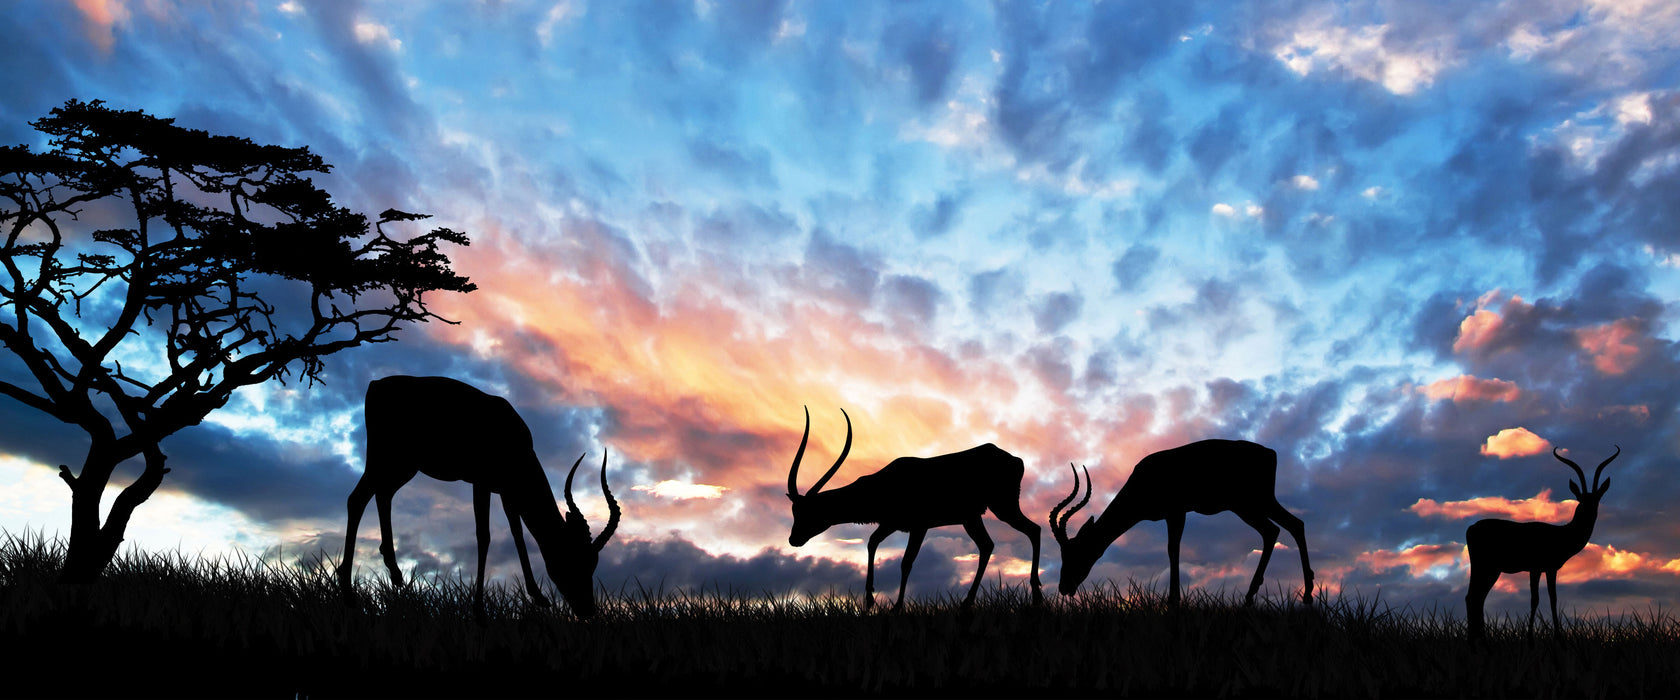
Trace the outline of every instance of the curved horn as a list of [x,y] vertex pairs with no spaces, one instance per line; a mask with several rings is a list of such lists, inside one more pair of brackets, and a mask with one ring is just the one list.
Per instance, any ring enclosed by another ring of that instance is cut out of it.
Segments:
[[572,486],[573,478],[584,456],[583,454],[577,459],[569,472],[564,485],[564,497],[568,507],[568,516],[567,518],[569,522],[581,522],[583,517],[573,498],[572,491]]
[[798,469],[808,442],[810,422],[808,406],[805,406],[805,428],[800,445],[793,460],[788,479],[788,495],[792,500],[801,497],[797,487],[797,477]]
[[600,478],[600,483],[609,508],[609,519],[603,531],[593,542],[595,550],[600,551],[607,543],[614,533],[620,521],[621,511],[609,488],[606,475],[607,456],[604,452]]
[[1583,470],[1574,462],[1558,454],[1558,448],[1554,447],[1553,453],[1555,458],[1561,461],[1573,469],[1579,479],[1580,486],[1583,490],[1587,488],[1587,481]]
[[1065,527],[1065,522],[1058,519],[1059,512],[1077,497],[1081,488],[1080,476],[1076,467],[1070,461],[1070,469],[1075,479],[1074,487],[1068,496],[1060,501],[1051,511],[1049,517],[1052,534],[1059,545],[1066,545],[1068,539]]
[[847,428],[847,437],[841,453],[834,464],[807,493],[812,494],[819,492],[822,488],[838,470],[848,455],[852,442],[853,433],[851,424],[848,415],[842,407],[842,412],[845,417]]
[[1618,445],[1614,454],[1605,460],[1596,468],[1593,480],[1592,490],[1596,492],[1599,488],[1599,478],[1605,467],[1619,455],[1620,449]]

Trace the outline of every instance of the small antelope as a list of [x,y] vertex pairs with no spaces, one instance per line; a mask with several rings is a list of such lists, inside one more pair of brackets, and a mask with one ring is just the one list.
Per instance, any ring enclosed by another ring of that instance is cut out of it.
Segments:
[[1252,605],[1282,527],[1289,531],[1300,550],[1304,581],[1303,602],[1312,603],[1313,573],[1310,567],[1303,522],[1280,504],[1275,497],[1276,452],[1254,442],[1210,439],[1156,452],[1142,459],[1113,501],[1099,517],[1090,519],[1071,537],[1067,531],[1068,522],[1091,498],[1091,479],[1086,471],[1084,498],[1064,514],[1057,515],[1080,491],[1079,473],[1075,471],[1074,491],[1050,512],[1050,526],[1062,552],[1063,561],[1059,589],[1063,595],[1073,595],[1107,547],[1142,520],[1166,520],[1168,527],[1168,553],[1171,566],[1169,603],[1180,602],[1179,551],[1186,515],[1192,511],[1210,515],[1230,510],[1262,535],[1261,556],[1245,602]]
[[1467,528],[1466,539],[1471,569],[1468,590],[1466,595],[1468,635],[1472,640],[1485,637],[1484,605],[1487,596],[1502,573],[1530,573],[1531,603],[1528,634],[1531,639],[1539,600],[1539,578],[1544,574],[1549,598],[1555,639],[1562,634],[1557,613],[1555,579],[1558,570],[1571,558],[1585,547],[1591,537],[1602,497],[1612,482],[1607,478],[1600,485],[1599,478],[1606,466],[1620,455],[1619,445],[1615,452],[1596,467],[1591,488],[1582,491],[1587,481],[1583,470],[1574,462],[1561,456],[1554,447],[1553,456],[1574,470],[1582,486],[1571,480],[1568,485],[1578,502],[1571,521],[1563,525],[1535,522],[1516,522],[1500,519],[1481,519]]
[[794,518],[789,544],[798,548],[836,523],[879,523],[867,541],[868,561],[865,608],[873,607],[875,553],[879,544],[894,531],[909,532],[910,538],[901,563],[901,582],[895,607],[903,604],[907,580],[928,528],[961,524],[979,548],[978,568],[963,606],[972,606],[994,546],[981,518],[988,509],[1001,520],[1028,536],[1034,549],[1030,579],[1035,603],[1043,602],[1038,569],[1041,529],[1022,513],[1018,503],[1024,468],[1022,460],[989,443],[960,452],[928,458],[902,457],[848,485],[826,491],[821,490],[846,459],[852,442],[851,424],[846,413],[847,439],[837,461],[808,492],[800,495],[797,485],[798,468],[808,441],[810,426],[807,408],[804,435],[789,472],[788,493]]

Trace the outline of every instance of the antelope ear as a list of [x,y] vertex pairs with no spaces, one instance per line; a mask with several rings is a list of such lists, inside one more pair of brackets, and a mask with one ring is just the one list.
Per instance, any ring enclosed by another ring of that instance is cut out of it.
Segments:
[[1084,529],[1090,527],[1095,521],[1094,517],[1088,517],[1085,523],[1081,527],[1079,531],[1076,535],[1083,533]]
[[1601,494],[1608,490],[1612,479],[1605,479],[1600,486],[1597,492]]
[[1573,479],[1568,482],[1569,490],[1576,496],[1577,500],[1582,499],[1582,493]]

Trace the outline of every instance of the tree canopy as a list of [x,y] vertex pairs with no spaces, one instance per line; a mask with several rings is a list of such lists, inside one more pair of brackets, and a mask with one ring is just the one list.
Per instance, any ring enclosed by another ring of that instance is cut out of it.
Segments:
[[[341,206],[305,175],[332,169],[306,147],[282,147],[180,127],[170,119],[73,100],[30,124],[47,137],[47,148],[0,147],[0,223],[7,236],[0,250],[0,342],[19,359],[33,381],[0,380],[0,393],[86,431],[93,441],[80,474],[60,468],[73,493],[71,560],[97,540],[114,552],[131,511],[154,490],[166,471],[157,442],[223,406],[237,388],[294,376],[316,381],[327,355],[365,343],[389,342],[404,323],[443,320],[425,306],[426,292],[471,292],[476,286],[452,270],[441,244],[468,245],[465,234],[441,227],[402,240],[387,229],[429,217],[387,208],[375,221]],[[146,471],[119,496],[106,523],[98,527],[98,500],[117,462],[144,455]],[[104,553],[93,573],[110,560]]]

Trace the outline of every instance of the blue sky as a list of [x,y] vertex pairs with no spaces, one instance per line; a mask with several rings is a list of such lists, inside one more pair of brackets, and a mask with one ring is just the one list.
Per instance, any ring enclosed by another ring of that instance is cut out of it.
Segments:
[[[1422,605],[1459,606],[1466,580],[1463,528],[1480,516],[1566,521],[1569,470],[1546,454],[1555,445],[1589,466],[1622,446],[1591,546],[1565,573],[1564,604],[1603,610],[1672,603],[1680,560],[1671,478],[1680,383],[1673,299],[1680,288],[1680,126],[1680,7],[1660,2],[1323,3],[235,2],[202,5],[93,1],[0,4],[17,33],[1,63],[0,138],[40,146],[27,122],[74,97],[176,118],[181,125],[313,149],[336,168],[317,181],[358,211],[419,210],[474,239],[454,259],[481,289],[435,302],[458,326],[431,324],[332,358],[324,385],[251,387],[204,424],[165,441],[174,471],[132,525],[130,542],[157,549],[338,552],[345,499],[361,468],[361,394],[373,377],[443,373],[509,397],[531,426],[551,477],[580,453],[609,453],[626,517],[598,575],[611,588],[633,579],[763,590],[861,590],[864,526],[839,526],[801,549],[789,548],[785,472],[810,405],[813,464],[832,459],[851,413],[857,442],[837,485],[904,455],[932,456],[991,441],[1027,461],[1022,509],[1038,522],[1071,486],[1067,463],[1089,464],[1103,505],[1145,454],[1210,436],[1256,440],[1280,452],[1277,498],[1303,518],[1321,585]],[[69,495],[46,465],[80,462],[85,439],[16,403],[0,405],[0,527],[67,529]],[[473,567],[469,490],[418,480],[397,496],[398,552],[423,572]],[[1230,514],[1189,520],[1183,574],[1192,586],[1239,588],[1258,559],[1255,534]],[[930,532],[910,593],[955,591],[969,579],[973,547],[959,527]],[[1147,522],[1113,546],[1092,577],[1165,581],[1164,525]],[[998,549],[987,579],[1024,582],[1026,539],[988,519]],[[1298,587],[1294,551],[1281,551],[1267,580]],[[517,572],[505,530],[495,529],[495,573]],[[1046,532],[1045,581],[1054,583],[1059,559]],[[606,511],[591,485],[580,504],[594,520]],[[886,571],[895,571],[900,535],[882,547]],[[375,526],[366,518],[361,563],[370,563]]]

